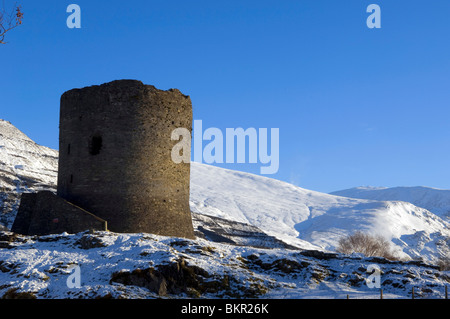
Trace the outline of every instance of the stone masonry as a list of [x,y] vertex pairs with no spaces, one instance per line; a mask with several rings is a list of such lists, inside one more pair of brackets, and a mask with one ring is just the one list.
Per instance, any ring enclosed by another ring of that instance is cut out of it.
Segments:
[[107,231],[107,222],[104,220],[68,202],[49,191],[44,191],[36,193],[29,193],[22,194],[21,203],[18,214],[13,226],[14,232],[26,235],[42,235],[62,233],[62,232],[75,233],[81,232],[89,229],[102,230]]
[[[145,232],[161,235],[194,238],[194,234],[189,205],[190,163],[175,164],[171,158],[171,150],[177,141],[171,141],[171,134],[174,129],[180,127],[192,129],[192,107],[190,98],[176,89],[163,91],[134,80],[120,80],[101,85],[71,90],[61,96],[59,162],[57,195],[56,196],[92,215],[79,214],[79,224],[85,218],[94,216],[100,220],[107,222],[108,229],[114,232]],[[17,221],[25,219],[18,214]],[[61,209],[60,214],[65,215],[65,209]],[[45,220],[45,214],[41,209],[38,214],[43,214]],[[52,220],[60,219],[51,215]],[[24,206],[34,206],[24,202]],[[26,201],[34,200],[30,197]]]

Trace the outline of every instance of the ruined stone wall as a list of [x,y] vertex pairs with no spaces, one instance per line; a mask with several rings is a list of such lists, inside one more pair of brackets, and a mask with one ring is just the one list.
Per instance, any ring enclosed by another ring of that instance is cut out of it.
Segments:
[[13,232],[25,235],[39,235],[58,234],[63,232],[76,233],[88,230],[94,230],[107,231],[107,222],[72,204],[61,198],[49,191],[43,191],[36,193],[24,193],[21,197],[21,204],[15,221],[12,227]]
[[97,86],[71,90],[63,94],[61,98],[58,188],[57,195],[85,209],[108,222],[108,229],[115,232],[145,232],[169,236],[194,237],[189,202],[190,163],[175,164],[171,159],[171,150],[176,141],[171,141],[171,133],[176,127],[192,128],[192,105],[189,97],[174,89],[163,91],[135,80],[120,80]]

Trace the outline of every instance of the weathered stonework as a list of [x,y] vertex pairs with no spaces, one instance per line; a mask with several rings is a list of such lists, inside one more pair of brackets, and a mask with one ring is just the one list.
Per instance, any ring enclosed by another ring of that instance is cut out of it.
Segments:
[[108,222],[108,229],[114,232],[145,232],[161,235],[194,238],[194,234],[189,204],[190,163],[175,164],[171,158],[172,147],[179,141],[171,141],[171,134],[173,130],[180,127],[192,130],[192,107],[190,98],[176,89],[163,91],[134,80],[120,80],[101,85],[71,90],[61,96],[59,162],[57,195],[67,201]]
[[15,221],[12,227],[12,232],[28,235],[41,235],[56,234],[64,232],[72,233],[76,233],[88,230],[107,230],[107,222],[104,220],[68,202],[49,191],[43,191],[38,193],[22,194],[20,207]]

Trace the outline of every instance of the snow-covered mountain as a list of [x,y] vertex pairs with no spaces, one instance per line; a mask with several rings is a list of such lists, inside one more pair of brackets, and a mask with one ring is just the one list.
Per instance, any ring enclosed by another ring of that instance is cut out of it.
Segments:
[[299,248],[334,250],[339,239],[358,230],[382,236],[392,241],[401,257],[417,258],[421,257],[434,259],[438,255],[449,255],[450,237],[449,224],[434,214],[425,209],[417,207],[410,203],[394,201],[379,201],[341,197],[308,190],[280,181],[268,178],[196,163],[192,163],[191,186],[191,209],[195,212],[229,219],[254,225],[271,235]]
[[1,174],[0,187],[4,189],[22,189],[28,186],[37,188],[42,185],[45,187],[51,185],[56,185],[57,172],[58,166],[58,151],[37,144],[15,127],[11,123],[0,119],[0,170]]
[[362,199],[367,199],[381,201],[399,201],[410,202],[416,206],[424,208],[450,222],[450,190],[446,190],[421,186],[417,187],[394,187],[390,188],[382,187],[372,187],[358,187],[334,192],[330,194],[341,196]]
[[20,202],[20,193],[36,191],[43,189],[56,188],[58,163],[58,151],[39,145],[32,140],[9,122],[0,119],[0,226],[11,227]]
[[[434,260],[442,256],[449,255],[450,237],[449,223],[427,210],[407,202],[358,199],[332,195],[308,190],[274,179],[197,163],[191,163],[191,191],[190,202],[197,234],[201,237],[216,241],[231,242],[242,245],[271,246],[278,247],[288,245],[300,248],[334,251],[339,239],[358,230],[384,236],[394,244],[400,258],[422,258]],[[0,178],[5,191],[3,193],[3,211],[1,221],[5,226],[10,227],[18,204],[18,193],[26,191],[35,191],[43,188],[54,189],[57,175],[57,151],[36,144],[8,122],[2,121],[0,128]]]
[[[378,265],[382,271],[382,286],[385,298],[410,298],[412,287],[422,287],[416,291],[417,297],[438,298],[444,297],[444,286],[450,282],[450,272],[420,261],[390,261],[376,257],[368,258],[358,255],[345,256],[319,250],[333,250],[340,237],[359,230],[383,235],[391,240],[401,256],[415,259],[422,258],[431,263],[441,256],[449,256],[450,236],[448,223],[429,211],[406,202],[348,198],[306,190],[287,183],[268,178],[192,162],[191,171],[191,192],[190,203],[197,240],[189,240],[145,234],[119,234],[108,232],[91,232],[45,236],[23,236],[0,230],[0,295],[4,298],[32,297],[43,298],[159,298],[163,297],[254,298],[379,298],[379,292],[364,283],[371,273],[369,266]],[[0,224],[10,227],[17,211],[21,193],[44,189],[55,190],[57,173],[58,152],[36,144],[8,122],[0,121]],[[68,284],[75,267],[79,267],[80,286],[75,288]]]

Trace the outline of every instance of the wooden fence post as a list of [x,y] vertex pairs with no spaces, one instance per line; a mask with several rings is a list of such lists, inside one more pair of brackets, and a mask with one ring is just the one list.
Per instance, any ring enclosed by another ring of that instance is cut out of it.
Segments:
[[412,299],[415,299],[414,291],[414,287],[412,287]]

